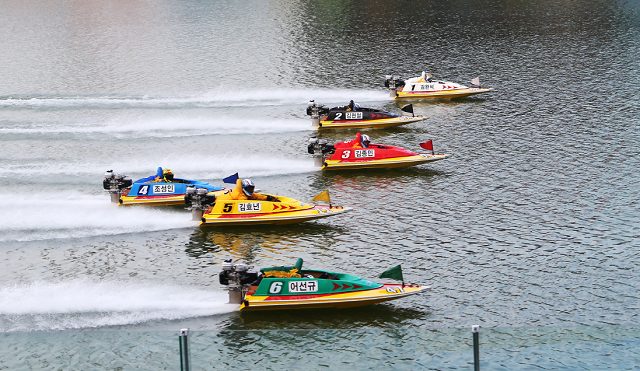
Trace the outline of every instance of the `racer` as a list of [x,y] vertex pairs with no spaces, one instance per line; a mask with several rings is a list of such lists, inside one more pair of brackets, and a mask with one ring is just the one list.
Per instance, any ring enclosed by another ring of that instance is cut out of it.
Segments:
[[164,169],[162,172],[162,176],[158,175],[152,182],[158,182],[173,183],[174,179],[174,175],[172,171],[169,169]]
[[360,109],[360,105],[356,103],[352,100],[351,99],[347,107],[347,111],[358,111]]
[[423,81],[424,82],[432,82],[432,75],[427,73],[423,71],[421,77],[421,78]]
[[333,147],[336,148],[369,148],[370,142],[370,137],[365,134],[357,133],[356,137],[354,140],[336,143]]
[[174,179],[174,175],[172,171],[169,169],[164,169],[163,172],[163,177],[164,181],[168,183],[172,183]]
[[254,193],[255,185],[249,178],[244,180],[238,179],[236,182],[236,187],[231,191],[217,197],[217,200],[258,200],[276,202],[280,200],[273,196],[264,194]]

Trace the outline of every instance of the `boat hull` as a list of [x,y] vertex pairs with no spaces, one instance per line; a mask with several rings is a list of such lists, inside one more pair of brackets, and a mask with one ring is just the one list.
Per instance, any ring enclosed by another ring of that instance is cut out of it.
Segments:
[[[164,206],[173,205],[184,205],[186,192],[184,193],[180,193],[168,195],[159,195],[141,196],[135,195],[136,196],[122,195],[119,200],[119,205],[127,206],[132,205]],[[223,194],[229,190],[223,188],[222,190],[210,192],[209,193],[217,196]]]
[[[351,211],[352,208],[338,206],[320,205],[313,205],[302,203],[292,199],[282,198],[282,202],[256,201],[247,200],[243,201],[232,201],[226,200],[218,202],[203,215],[201,225],[250,225],[271,224],[278,225],[298,223],[327,217],[336,215]],[[253,211],[242,211],[244,210],[255,210]]]
[[447,99],[465,97],[479,94],[488,92],[494,89],[490,88],[464,88],[462,89],[441,90],[429,91],[412,91],[406,92],[402,91],[398,91],[396,95],[395,99],[411,99],[434,98]]
[[369,305],[397,299],[404,297],[421,293],[430,290],[430,286],[423,286],[413,285],[403,286],[399,284],[383,284],[382,287],[375,289],[342,293],[313,295],[298,295],[264,296],[246,295],[243,303],[240,307],[240,311],[279,310],[325,308],[348,308]]
[[399,117],[387,118],[382,119],[364,120],[333,121],[321,120],[318,126],[318,130],[331,129],[374,128],[383,128],[403,125],[424,120],[423,116],[403,116]]
[[365,161],[349,161],[327,160],[324,163],[322,169],[325,170],[347,170],[373,168],[397,168],[418,165],[443,159],[450,157],[448,154],[417,154],[415,155],[391,158],[378,159]]

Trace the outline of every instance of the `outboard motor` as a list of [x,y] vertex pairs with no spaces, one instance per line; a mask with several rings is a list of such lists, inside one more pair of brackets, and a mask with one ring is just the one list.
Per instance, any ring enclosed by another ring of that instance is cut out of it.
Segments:
[[105,173],[105,178],[103,181],[103,188],[110,193],[111,197],[111,201],[114,203],[118,203],[125,189],[131,187],[133,181],[129,178],[124,175],[115,173],[111,170],[110,170]]
[[245,264],[234,264],[232,259],[226,259],[222,265],[222,270],[219,274],[219,280],[224,289],[229,291],[229,304],[240,304],[244,301],[245,293],[249,290],[250,286],[258,280],[258,273],[249,271],[254,268]]
[[315,137],[311,137],[309,140],[308,149],[308,153],[314,157],[316,167],[317,166],[322,166],[324,159],[326,155],[331,153],[335,150],[334,145],[328,144],[327,140],[323,139],[319,139]]
[[397,94],[397,89],[401,87],[405,86],[405,82],[398,76],[390,75],[386,75],[385,78],[385,87],[389,88],[390,93],[390,97],[396,98]]
[[208,195],[208,190],[204,188],[197,188],[194,186],[188,186],[186,190],[185,199],[186,210],[187,209],[192,211],[192,220],[197,221],[201,220],[205,209],[210,206],[214,204],[216,199],[215,195]]
[[329,112],[329,109],[323,105],[317,103],[316,104],[314,100],[310,100],[308,103],[307,111],[307,115],[310,115],[312,118],[312,126],[317,127],[320,125],[320,117],[321,115]]

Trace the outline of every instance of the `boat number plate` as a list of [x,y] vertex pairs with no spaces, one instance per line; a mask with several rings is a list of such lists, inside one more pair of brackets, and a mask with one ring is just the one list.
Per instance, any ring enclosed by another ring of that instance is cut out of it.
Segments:
[[160,185],[153,185],[153,193],[156,194],[162,194],[175,193],[175,185],[171,184],[164,184]]
[[289,292],[292,293],[318,292],[318,286],[317,281],[291,281],[288,283]]
[[363,117],[363,113],[361,112],[346,112],[346,119],[349,120],[361,120]]
[[250,212],[261,211],[261,203],[257,202],[253,203],[238,203],[238,211],[241,212]]
[[399,287],[398,287],[391,288],[393,287],[387,287],[386,290],[389,293],[397,294],[405,292],[403,288]]
[[365,150],[355,150],[355,158],[360,158],[375,157],[375,150],[369,149]]

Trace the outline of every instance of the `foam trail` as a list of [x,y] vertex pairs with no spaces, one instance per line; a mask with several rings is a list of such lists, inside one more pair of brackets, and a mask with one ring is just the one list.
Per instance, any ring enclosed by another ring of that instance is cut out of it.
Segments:
[[9,134],[57,134],[64,133],[82,135],[110,135],[117,138],[129,139],[150,137],[157,138],[189,137],[193,136],[216,135],[263,134],[303,131],[313,130],[309,120],[299,119],[241,119],[236,116],[219,116],[212,118],[207,117],[187,118],[182,117],[168,118],[152,118],[138,119],[133,121],[121,119],[106,123],[87,125],[56,123],[29,124],[25,127],[10,127],[0,128],[0,133]]
[[10,178],[14,182],[23,178],[31,183],[41,181],[51,182],[51,176],[64,176],[67,182],[77,182],[79,177],[87,177],[99,183],[105,171],[112,169],[119,173],[127,174],[134,180],[155,174],[158,166],[172,169],[178,178],[182,178],[202,180],[213,180],[212,183],[216,183],[231,173],[239,172],[244,177],[251,177],[306,173],[319,170],[314,166],[312,158],[304,158],[297,160],[283,158],[258,156],[200,155],[184,154],[167,156],[154,154],[149,156],[140,155],[125,162],[79,163],[70,163],[63,161],[57,161],[54,165],[49,158],[44,162],[21,163],[20,165],[6,165],[0,169],[0,178]]
[[100,235],[112,235],[137,232],[165,230],[177,228],[186,228],[195,226],[188,213],[139,207],[120,207],[110,202],[106,195],[92,196],[67,192],[63,194],[58,193],[21,194],[10,194],[0,195],[4,201],[0,205],[0,220],[4,220],[0,227],[0,242],[13,241],[28,241],[58,238],[76,238]]
[[134,108],[173,108],[196,107],[233,107],[302,104],[311,99],[321,102],[339,102],[343,105],[351,99],[362,101],[385,101],[390,99],[388,93],[383,90],[363,90],[329,89],[325,90],[313,89],[268,89],[244,91],[232,91],[221,87],[220,89],[199,95],[166,97],[134,96],[69,96],[3,97],[0,101],[0,107],[22,108],[43,107],[68,108],[82,107],[109,108],[121,107]]
[[226,304],[228,296],[225,292],[199,289],[190,287],[142,282],[73,280],[75,281],[53,283],[37,282],[20,286],[5,286],[0,288],[0,332],[62,330],[136,324],[156,320],[172,320],[227,313],[237,310],[239,306]]

